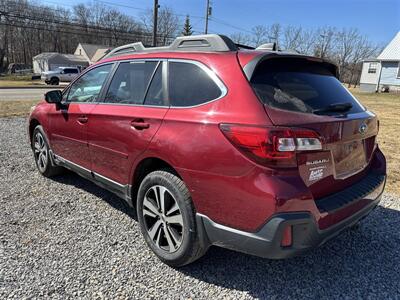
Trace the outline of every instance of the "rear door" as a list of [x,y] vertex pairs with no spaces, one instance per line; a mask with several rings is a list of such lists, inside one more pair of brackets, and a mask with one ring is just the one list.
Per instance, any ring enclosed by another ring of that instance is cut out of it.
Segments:
[[102,177],[124,185],[129,183],[130,171],[134,161],[146,148],[159,128],[169,107],[166,101],[166,91],[163,78],[166,74],[165,62],[157,60],[136,60],[120,62],[110,81],[103,101],[92,111],[88,134],[89,138],[89,150],[92,161],[92,169],[96,176]]
[[274,125],[312,129],[318,133],[322,139],[323,149],[304,153],[298,153],[298,159],[299,171],[306,185],[310,187],[313,194],[317,198],[339,190],[351,184],[362,175],[370,160],[375,146],[375,140],[378,130],[377,117],[369,112],[349,93],[335,76],[331,65],[302,58],[275,58],[263,62],[257,67],[251,79],[251,83],[256,93],[264,104],[266,111]]

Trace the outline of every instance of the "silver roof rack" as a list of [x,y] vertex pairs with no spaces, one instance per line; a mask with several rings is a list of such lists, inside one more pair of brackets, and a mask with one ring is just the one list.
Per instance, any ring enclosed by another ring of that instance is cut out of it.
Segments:
[[102,59],[121,55],[144,52],[159,52],[182,51],[208,51],[213,52],[236,51],[239,49],[232,40],[227,37],[223,35],[211,34],[203,35],[186,36],[178,37],[174,40],[170,46],[156,47],[146,47],[140,42],[133,43],[121,46],[116,48],[112,50],[106,55]]
[[272,42],[274,43],[268,43],[262,44],[255,49],[257,50],[263,50],[272,51],[276,51],[278,50],[276,42]]

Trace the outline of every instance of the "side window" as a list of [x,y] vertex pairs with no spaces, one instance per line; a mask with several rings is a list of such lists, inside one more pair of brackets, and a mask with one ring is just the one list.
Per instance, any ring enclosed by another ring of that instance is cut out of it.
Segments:
[[169,98],[171,106],[181,107],[197,105],[216,99],[221,96],[221,90],[211,77],[201,68],[199,66],[192,63],[180,62],[169,62]]
[[160,63],[153,77],[150,85],[146,95],[144,104],[146,105],[161,106],[168,106],[168,104],[165,98],[163,93],[162,76],[162,71],[163,65],[164,64]]
[[74,74],[78,73],[78,70],[76,69],[66,69],[64,70],[66,74]]
[[112,63],[98,67],[94,68],[83,75],[76,81],[72,85],[69,90],[67,102],[94,102],[98,100],[97,98],[106,79],[112,67]]
[[114,75],[108,90],[106,94],[105,101],[107,103],[134,104],[143,104],[147,87],[158,63],[158,61],[140,61],[136,62],[121,62],[117,70]]

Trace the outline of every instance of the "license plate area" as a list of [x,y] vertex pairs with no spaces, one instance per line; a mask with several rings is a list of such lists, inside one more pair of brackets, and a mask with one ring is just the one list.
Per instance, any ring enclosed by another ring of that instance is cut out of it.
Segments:
[[364,140],[358,140],[340,144],[335,146],[331,149],[333,158],[334,166],[334,174],[336,179],[342,179],[353,175],[357,173],[366,167],[367,163],[366,155],[365,151]]

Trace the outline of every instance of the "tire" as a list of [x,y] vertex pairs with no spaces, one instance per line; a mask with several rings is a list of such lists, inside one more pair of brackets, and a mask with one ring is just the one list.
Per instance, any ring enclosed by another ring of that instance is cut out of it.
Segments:
[[[141,183],[138,191],[137,206],[138,218],[141,230],[145,240],[148,245],[161,261],[173,267],[178,267],[186,265],[200,258],[207,251],[201,245],[198,232],[196,227],[195,210],[188,190],[185,184],[180,178],[168,171],[154,171],[146,176]],[[160,197],[162,193],[165,197]]]
[[52,160],[50,157],[50,149],[48,141],[45,133],[42,126],[38,125],[34,129],[32,137],[32,148],[36,165],[38,170],[43,176],[47,177],[51,177],[60,174],[64,169],[61,167],[54,165]]
[[50,84],[53,85],[59,85],[59,78],[55,77],[53,77],[52,79],[51,77]]

